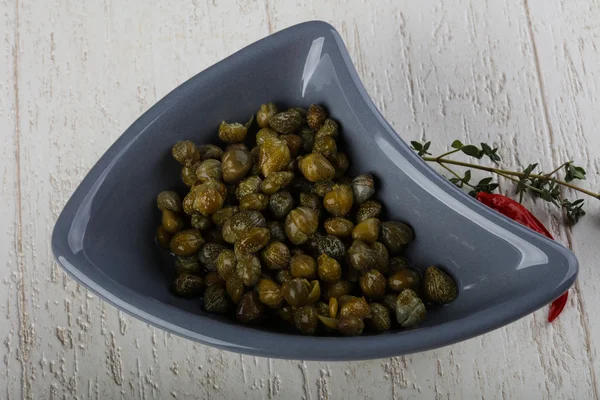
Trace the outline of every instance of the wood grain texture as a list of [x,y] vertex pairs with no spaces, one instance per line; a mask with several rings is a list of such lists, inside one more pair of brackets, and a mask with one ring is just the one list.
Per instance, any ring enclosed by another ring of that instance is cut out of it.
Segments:
[[547,325],[545,308],[502,329],[450,347],[405,357],[350,363],[299,362],[242,356],[209,348],[155,329],[107,305],[65,276],[53,260],[48,242],[52,227],[64,203],[95,161],[136,117],[187,78],[267,34],[305,20],[322,19],[331,22],[343,36],[362,80],[379,108],[405,140],[432,139],[437,153],[455,138],[473,142],[484,140],[499,145],[509,167],[539,161],[544,170],[569,157],[587,168],[590,187],[600,187],[600,92],[600,23],[600,4],[596,0],[558,1],[535,0],[341,1],[299,0],[295,2],[196,0],[184,4],[156,1],[75,2],[59,0],[41,6],[32,0],[0,0],[0,33],[4,44],[0,59],[1,195],[3,207],[0,211],[7,228],[0,243],[0,357],[0,399],[181,399],[212,398],[283,399],[301,397],[308,400],[347,398],[504,399],[521,398],[596,399],[600,398],[599,323],[594,317],[600,310],[600,273],[594,268],[600,253],[597,244],[600,208],[596,202],[587,206],[589,214],[574,230],[564,227],[556,210],[531,200],[527,205],[548,225],[559,240],[573,249],[581,261],[581,274],[565,311],[556,323]]

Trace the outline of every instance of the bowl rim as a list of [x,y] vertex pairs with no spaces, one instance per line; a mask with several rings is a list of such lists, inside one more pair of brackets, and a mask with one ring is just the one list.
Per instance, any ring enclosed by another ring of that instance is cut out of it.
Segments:
[[[560,295],[572,285],[578,274],[578,263],[573,253],[561,245],[519,224],[481,204],[447,181],[410,149],[381,114],[367,93],[357,73],[341,37],[334,27],[324,21],[307,21],[277,32],[247,46],[192,77],[166,95],[135,121],[109,148],[87,174],[65,205],[55,225],[52,235],[52,250],[57,261],[68,274],[82,285],[105,301],[128,314],[156,327],[186,338],[222,349],[250,355],[289,359],[331,361],[372,359],[407,354],[446,346],[491,331],[514,321],[538,309]],[[501,303],[459,319],[445,322],[430,329],[426,328],[347,338],[333,337],[311,337],[264,331],[240,325],[227,324],[211,318],[193,314],[171,305],[152,300],[121,285],[118,296],[75,267],[80,261],[71,261],[72,254],[64,254],[59,247],[66,248],[65,227],[71,226],[73,211],[79,208],[82,199],[90,192],[105,169],[131,139],[140,134],[188,93],[187,89],[195,82],[203,79],[220,66],[230,63],[235,63],[254,51],[254,47],[267,41],[284,41],[299,35],[316,33],[333,38],[345,65],[345,70],[339,72],[348,75],[354,85],[348,90],[355,90],[358,95],[357,99],[374,115],[388,134],[398,145],[406,150],[404,156],[428,179],[496,224],[537,242],[542,241],[554,248],[565,258],[568,264],[568,274],[558,286],[543,296],[533,291],[520,297],[518,304]],[[193,331],[159,317],[161,308],[174,319],[192,316],[202,319],[204,333]],[[227,333],[228,340],[220,340],[216,333]],[[151,300],[153,309],[152,313],[143,309]],[[437,335],[436,331],[443,326],[444,335]]]

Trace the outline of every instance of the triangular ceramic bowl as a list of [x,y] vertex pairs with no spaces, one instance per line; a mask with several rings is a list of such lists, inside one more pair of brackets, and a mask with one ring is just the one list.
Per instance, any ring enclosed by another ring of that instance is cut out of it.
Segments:
[[[99,160],[76,190],[60,215],[53,232],[52,247],[58,261],[66,271],[83,285],[123,311],[160,328],[215,347],[254,355],[293,359],[342,360],[378,358],[431,349],[467,339],[510,323],[547,304],[570,287],[578,272],[578,262],[571,252],[559,244],[513,222],[479,203],[453,186],[424,163],[401,139],[380,114],[362,86],[341,38],[334,28],[324,22],[308,22],[283,30],[249,46],[195,76],[174,90],[138,119]],[[199,301],[178,299],[172,295],[161,266],[165,261],[154,241],[154,232],[160,218],[155,202],[155,195],[163,189],[178,187],[179,166],[171,159],[170,150],[174,142],[189,138],[199,143],[217,142],[216,128],[222,119],[242,121],[257,110],[259,104],[275,100],[281,106],[307,106],[312,103],[323,103],[343,128],[343,138],[355,171],[371,172],[378,177],[378,196],[386,206],[389,218],[406,221],[415,228],[416,240],[409,246],[408,255],[417,266],[441,265],[457,279],[460,293],[455,303],[428,314],[426,322],[416,329],[362,337],[310,337],[274,332],[241,325],[231,320],[203,312]]]

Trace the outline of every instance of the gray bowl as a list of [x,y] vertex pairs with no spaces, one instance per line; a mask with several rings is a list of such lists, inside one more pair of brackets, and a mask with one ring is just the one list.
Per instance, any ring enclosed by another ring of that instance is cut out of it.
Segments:
[[[528,314],[552,301],[570,287],[578,274],[578,263],[573,254],[561,245],[513,222],[476,201],[447,182],[411,151],[379,113],[361,83],[340,36],[332,26],[322,22],[308,22],[283,30],[249,46],[195,76],[174,90],[133,123],[91,170],[69,200],[56,223],[52,238],[52,247],[57,260],[68,273],[86,287],[120,309],[155,326],[196,341],[227,350],[267,357],[320,360],[344,360],[380,358],[431,349],[464,340],[500,327]],[[242,326],[231,320],[202,312],[200,301],[180,299],[171,295],[163,267],[165,259],[152,238],[160,216],[155,204],[155,195],[166,188],[182,189],[178,181],[179,167],[171,158],[170,149],[174,142],[186,137],[202,144],[217,142],[216,128],[222,119],[242,121],[256,111],[259,104],[274,100],[282,106],[307,106],[314,102],[324,104],[343,128],[344,141],[355,171],[371,172],[378,177],[378,196],[388,208],[388,218],[406,221],[415,228],[416,240],[409,246],[408,257],[421,268],[434,264],[443,266],[459,283],[459,297],[451,305],[429,313],[427,320],[418,329],[351,338],[307,337]]]

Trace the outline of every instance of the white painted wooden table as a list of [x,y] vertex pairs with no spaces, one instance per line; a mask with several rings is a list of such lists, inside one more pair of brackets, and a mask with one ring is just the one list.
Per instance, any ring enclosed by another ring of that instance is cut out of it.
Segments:
[[581,273],[564,313],[554,325],[546,324],[547,308],[502,329],[450,347],[411,356],[364,362],[338,363],[297,362],[256,358],[220,351],[176,337],[127,316],[93,296],[66,276],[52,259],[49,243],[50,232],[61,208],[90,167],[134,119],[181,82],[238,49],[277,30],[308,19],[329,20],[343,36],[362,79],[379,108],[406,140],[431,138],[436,152],[456,138],[477,143],[480,139],[498,144],[507,163],[513,166],[540,161],[545,170],[570,156],[588,170],[588,186],[600,188],[600,2],[596,0],[548,0],[344,1],[298,0],[294,2],[198,0],[187,2],[106,0],[102,2],[4,0],[0,2],[0,78],[1,218],[6,228],[0,241],[0,399],[153,399],[236,398],[255,399],[422,398],[426,399],[599,398],[600,362],[600,282],[598,234],[600,227],[600,206],[592,202],[584,219],[573,230],[565,227],[555,209],[542,204],[527,203],[561,242],[573,248],[581,263]]

